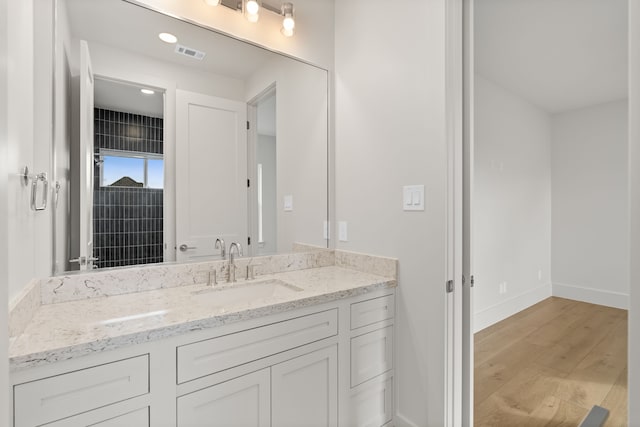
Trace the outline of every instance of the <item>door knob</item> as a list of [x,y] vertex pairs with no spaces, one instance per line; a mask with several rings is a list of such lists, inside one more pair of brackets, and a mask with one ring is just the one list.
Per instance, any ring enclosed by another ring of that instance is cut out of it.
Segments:
[[187,252],[185,251],[189,250],[197,249],[197,247],[191,247],[186,244],[182,244],[179,246],[179,250],[182,252]]

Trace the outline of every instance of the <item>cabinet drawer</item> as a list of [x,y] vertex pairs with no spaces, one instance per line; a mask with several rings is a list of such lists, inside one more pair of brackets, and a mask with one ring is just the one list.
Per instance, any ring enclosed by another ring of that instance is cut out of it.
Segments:
[[363,385],[353,392],[351,396],[350,415],[350,419],[349,426],[356,427],[380,427],[392,420],[392,398],[393,394],[392,385],[392,377],[379,380],[374,380]]
[[145,394],[149,392],[149,355],[144,355],[136,357],[76,371],[69,373],[17,385],[14,388],[15,427],[39,425]]
[[191,344],[178,347],[177,352],[178,367],[177,380],[179,384],[255,360],[328,337],[337,335],[337,309],[327,311],[231,334]]
[[149,406],[120,415],[116,414],[104,415],[95,413],[100,411],[92,411],[76,416],[48,424],[42,427],[84,427],[88,426],[93,427],[150,427],[149,410]]
[[390,319],[394,317],[394,294],[357,303],[351,304],[351,330],[355,329],[384,320]]
[[392,325],[366,334],[355,337],[351,339],[351,387],[354,387],[387,371],[393,367],[393,330]]

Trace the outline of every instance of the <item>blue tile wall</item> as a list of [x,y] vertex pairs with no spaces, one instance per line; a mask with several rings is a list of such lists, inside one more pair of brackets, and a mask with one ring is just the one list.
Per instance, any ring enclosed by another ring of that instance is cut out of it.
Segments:
[[[100,164],[95,164],[94,171],[94,255],[99,260],[94,263],[99,268],[163,262],[163,189],[108,187],[100,187]],[[102,148],[146,153],[163,154],[163,119],[135,114],[96,108],[94,114],[95,154]]]

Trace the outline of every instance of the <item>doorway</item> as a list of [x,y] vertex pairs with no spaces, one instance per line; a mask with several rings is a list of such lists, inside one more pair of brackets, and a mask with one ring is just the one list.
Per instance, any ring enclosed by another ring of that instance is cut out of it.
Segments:
[[[571,314],[581,310],[566,302],[579,301],[599,311],[599,306],[606,306],[626,319],[604,335],[625,335],[629,291],[627,171],[627,2],[623,1],[605,2],[600,1],[518,2],[487,0],[473,4],[473,65],[470,69],[472,88],[473,193],[472,197],[474,304],[471,314],[477,344],[476,357],[489,365],[480,343],[492,333],[509,340],[506,330],[520,328],[506,324],[549,304],[560,308],[557,321],[546,327],[556,332],[566,327]],[[607,375],[610,392],[626,374],[626,341],[613,355],[624,354],[624,366],[620,363]],[[538,334],[546,322],[539,322],[511,337],[513,341]],[[556,338],[555,346],[572,346],[570,337]],[[515,380],[499,370],[493,372],[494,377],[506,377],[502,387]],[[591,316],[575,322],[578,328],[588,325]],[[564,376],[578,375],[580,369],[576,364]],[[506,410],[529,415],[535,410],[520,412],[512,406]],[[600,343],[584,344],[593,351]],[[478,405],[475,401],[475,420],[479,421]],[[486,397],[476,382],[476,392]],[[589,384],[588,375],[581,379]]]
[[94,225],[93,229],[94,255],[97,259],[94,263],[95,268],[103,268],[163,262],[164,242],[163,232],[164,182],[164,94],[160,91],[124,82],[96,78],[94,88],[94,181],[93,210]]

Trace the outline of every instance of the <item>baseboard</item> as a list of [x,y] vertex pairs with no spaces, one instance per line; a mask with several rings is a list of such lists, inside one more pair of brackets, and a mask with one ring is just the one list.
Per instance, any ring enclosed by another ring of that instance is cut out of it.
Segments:
[[405,417],[397,413],[396,412],[394,419],[394,423],[392,424],[396,427],[418,427],[417,425],[410,421]]
[[565,298],[600,305],[628,310],[629,306],[629,295],[617,292],[607,291],[592,288],[588,288],[554,282],[552,286],[552,292],[553,296]]
[[551,284],[544,284],[519,295],[514,296],[499,303],[475,313],[474,316],[474,333],[479,331],[509,317],[543,300],[552,296],[552,288]]

